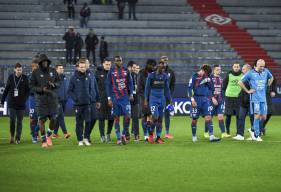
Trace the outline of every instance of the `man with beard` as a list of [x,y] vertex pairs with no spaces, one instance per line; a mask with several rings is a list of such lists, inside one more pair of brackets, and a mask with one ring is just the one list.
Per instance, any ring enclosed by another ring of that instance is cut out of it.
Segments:
[[148,131],[150,128],[152,123],[152,119],[150,110],[148,105],[146,106],[144,106],[145,94],[145,87],[147,78],[150,73],[152,73],[156,65],[156,61],[153,59],[148,59],[146,63],[146,64],[145,68],[140,71],[137,85],[137,91],[139,95],[139,102],[140,110],[142,114],[142,126],[144,134],[144,139],[147,143],[148,141]]
[[[157,66],[157,70],[148,75],[145,88],[145,98],[144,105],[147,106],[149,105],[150,111],[151,111],[153,124],[152,127],[156,126],[156,138],[155,143],[160,144],[164,144],[164,142],[161,138],[162,128],[162,124],[166,103],[166,99],[170,105],[172,101],[172,100],[169,87],[169,81],[168,77],[166,73],[164,73],[164,62],[160,61]],[[154,129],[150,128],[149,133],[149,137],[148,141],[151,143],[154,143],[153,138],[153,130]]]
[[[115,66],[112,67],[108,73],[107,80],[107,87],[108,105],[113,108],[113,113],[115,125],[115,129],[117,138],[117,143],[118,145],[122,144],[124,145],[127,143],[125,134],[128,132],[129,125],[130,121],[131,110],[130,99],[132,102],[133,98],[133,84],[131,76],[128,70],[121,65],[123,61],[121,56],[115,56]],[[123,115],[124,116],[123,127],[122,135],[120,135],[120,123],[119,125],[121,115]]]
[[[30,123],[30,127],[32,139],[32,143],[37,143],[38,141],[38,131],[39,133],[38,117],[36,107],[35,93],[31,91],[30,90],[29,101],[29,111]],[[39,59],[39,54],[35,56],[34,57],[32,60],[31,69],[31,73],[39,67],[38,65]]]
[[[167,56],[162,56],[161,59],[162,62],[164,62],[164,66],[165,68],[164,72],[167,74],[169,82],[169,87],[171,94],[172,96],[175,88],[175,84],[176,80],[174,71],[168,66],[168,61],[169,61]],[[167,139],[171,139],[173,138],[173,134],[172,136],[169,131],[170,131],[170,113],[165,107],[165,138]],[[166,105],[168,105],[168,103],[166,100]]]
[[49,128],[53,131],[56,125],[56,120],[58,112],[58,100],[57,95],[55,91],[59,86],[59,78],[57,73],[55,69],[50,67],[51,62],[45,54],[41,54],[39,57],[39,68],[33,71],[31,76],[30,83],[31,90],[35,93],[36,103],[36,107],[38,115],[42,142],[42,148],[46,148],[53,145],[51,138],[51,131],[48,131],[48,134],[46,138],[45,123],[49,117],[50,122],[49,123]]

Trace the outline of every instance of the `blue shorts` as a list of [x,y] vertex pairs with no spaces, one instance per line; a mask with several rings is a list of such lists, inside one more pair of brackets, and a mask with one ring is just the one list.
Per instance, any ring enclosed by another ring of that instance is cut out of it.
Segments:
[[115,117],[120,116],[124,115],[123,116],[127,115],[130,116],[131,114],[131,107],[130,102],[128,98],[129,97],[123,97],[123,98],[118,100],[114,100],[113,102],[112,115]]
[[35,97],[33,96],[29,96],[29,113],[30,119],[32,119],[37,120],[38,118],[37,112],[36,110],[36,106]]
[[207,116],[211,115],[212,111],[212,106],[209,99],[206,97],[201,96],[199,97],[200,96],[195,96],[194,98],[197,104],[197,107],[193,108],[192,106],[190,115],[191,117],[192,118],[197,119],[201,116]]
[[224,114],[224,108],[225,110],[224,102],[219,102],[217,106],[216,104],[216,106],[212,104],[212,116],[220,114]]
[[156,99],[158,100],[152,99],[150,97],[149,104],[150,110],[153,118],[162,118],[164,116],[165,106],[165,100],[163,99]]
[[267,103],[265,102],[255,102],[251,101],[250,104],[250,110],[251,114],[267,115]]

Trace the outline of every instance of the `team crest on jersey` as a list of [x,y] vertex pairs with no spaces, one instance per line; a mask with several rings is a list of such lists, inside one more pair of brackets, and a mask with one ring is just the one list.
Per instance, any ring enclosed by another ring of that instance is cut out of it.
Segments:
[[43,78],[45,76],[42,74],[40,74],[40,77]]
[[117,72],[112,72],[112,74],[115,76],[113,77],[117,77]]
[[50,74],[50,77],[53,77],[53,72],[48,73]]

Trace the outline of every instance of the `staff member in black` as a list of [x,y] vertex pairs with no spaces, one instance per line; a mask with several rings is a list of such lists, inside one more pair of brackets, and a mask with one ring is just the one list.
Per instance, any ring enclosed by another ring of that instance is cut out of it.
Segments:
[[[99,110],[98,109],[99,125],[99,129],[102,143],[111,141],[111,139],[110,135],[113,127],[114,121],[111,111],[112,111],[112,108],[108,106],[108,100],[106,92],[106,79],[109,71],[111,67],[111,62],[110,60],[105,58],[102,64],[103,66],[97,68],[96,75],[95,75],[98,86],[98,88],[100,96],[101,106]],[[106,136],[105,135],[105,120],[108,120]]]
[[[14,69],[14,73],[9,76],[6,85],[1,101],[1,105],[3,105],[6,98],[8,95],[8,106],[10,114],[10,143],[13,144],[15,139],[17,144],[21,143],[20,142],[22,130],[22,123],[24,112],[26,106],[25,105],[27,99],[29,95],[29,85],[28,78],[26,75],[22,74],[22,67],[20,63],[16,63]],[[17,121],[16,133],[16,137],[14,136],[15,134],[15,124]]]

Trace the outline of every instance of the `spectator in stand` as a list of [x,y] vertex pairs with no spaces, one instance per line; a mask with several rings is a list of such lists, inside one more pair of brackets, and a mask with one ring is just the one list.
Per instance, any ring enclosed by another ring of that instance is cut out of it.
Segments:
[[99,54],[101,63],[103,63],[104,59],[108,57],[109,56],[108,49],[108,45],[107,41],[104,40],[104,36],[102,36],[100,42],[100,47],[99,52],[100,50]]
[[123,19],[124,11],[126,4],[126,0],[115,0],[117,1],[118,13],[118,18],[119,20]]
[[75,64],[77,60],[77,56],[78,57],[78,61],[81,57],[81,51],[84,44],[83,38],[81,37],[80,33],[77,33],[75,37],[75,41],[74,52],[74,64]]
[[90,29],[88,34],[87,35],[85,40],[86,48],[87,59],[90,60],[89,58],[90,56],[91,51],[92,53],[93,60],[92,61],[95,66],[96,64],[95,49],[99,42],[97,35],[95,34],[93,29]]
[[131,15],[133,15],[133,19],[136,20],[137,20],[136,14],[135,11],[136,5],[138,1],[139,0],[127,0],[129,8],[129,14],[128,12],[129,15],[128,17],[130,21],[131,19]]
[[83,28],[85,27],[86,29],[88,26],[88,22],[90,18],[91,12],[91,10],[87,3],[85,2],[83,5],[83,6],[80,11],[80,27]]
[[[14,73],[9,76],[2,96],[0,107],[3,105],[6,98],[8,95],[8,106],[10,114],[9,113],[10,121],[10,144],[13,144],[15,139],[17,144],[21,143],[20,142],[22,130],[22,122],[24,114],[25,106],[26,101],[29,95],[29,85],[28,78],[26,75],[22,74],[22,67],[20,63],[16,63],[14,69]],[[16,138],[15,135],[15,128],[16,130]]]
[[67,4],[68,16],[69,19],[74,19],[75,17],[75,10],[74,5],[78,4],[77,3],[77,0],[64,0],[64,4]]
[[72,56],[74,47],[75,46],[76,34],[74,30],[74,27],[73,26],[69,26],[68,31],[64,34],[63,39],[64,40],[65,40],[66,56],[66,63],[71,64],[73,60]]

